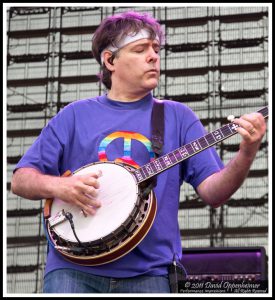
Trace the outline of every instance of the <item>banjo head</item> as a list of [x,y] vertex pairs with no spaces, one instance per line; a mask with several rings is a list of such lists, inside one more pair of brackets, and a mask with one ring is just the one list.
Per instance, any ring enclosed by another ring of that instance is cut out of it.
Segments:
[[[80,208],[71,204],[65,202],[57,198],[54,198],[51,208],[51,216],[55,216],[63,210],[72,214],[76,234],[81,242],[92,242],[101,239],[115,231],[124,222],[128,219],[135,206],[139,193],[139,189],[134,177],[123,165],[112,162],[98,162],[83,167],[74,172],[72,176],[83,175],[96,172],[101,170],[102,176],[98,178],[100,185],[97,199],[101,202],[101,207],[97,209],[95,215],[89,215],[85,216]],[[76,243],[77,241],[68,220],[64,220],[63,222],[53,226],[53,230],[58,236],[66,241]]]

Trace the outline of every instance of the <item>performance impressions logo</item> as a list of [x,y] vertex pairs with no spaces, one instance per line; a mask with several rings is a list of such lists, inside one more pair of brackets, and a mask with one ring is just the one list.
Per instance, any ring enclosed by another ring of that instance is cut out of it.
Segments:
[[257,293],[268,293],[268,288],[267,281],[249,281],[251,282],[243,281],[235,281],[237,282],[229,281],[179,281],[178,290],[179,293],[241,293],[239,294],[248,293],[252,294]]

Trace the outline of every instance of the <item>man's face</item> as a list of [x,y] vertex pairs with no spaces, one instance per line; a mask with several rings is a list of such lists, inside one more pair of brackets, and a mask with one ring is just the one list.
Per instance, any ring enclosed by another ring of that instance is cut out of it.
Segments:
[[160,74],[160,55],[159,57],[160,48],[159,44],[157,40],[152,40],[145,38],[134,42],[133,42],[120,49],[118,56],[114,60],[114,71],[112,74],[112,86],[114,83],[114,88],[119,88],[130,89],[130,91],[145,92],[150,91],[157,86]]

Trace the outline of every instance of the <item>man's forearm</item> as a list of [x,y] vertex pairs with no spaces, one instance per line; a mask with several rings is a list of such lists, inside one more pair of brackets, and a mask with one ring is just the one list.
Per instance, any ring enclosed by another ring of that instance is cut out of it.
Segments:
[[17,195],[27,199],[36,200],[50,198],[54,198],[54,190],[58,184],[59,177],[52,176],[43,174],[37,170],[33,168],[20,168],[14,173],[12,178],[11,185],[12,192]]
[[217,207],[221,205],[227,201],[238,189],[242,184],[247,176],[253,160],[240,151],[239,151],[237,155],[225,166],[225,168],[209,177],[204,181],[201,184],[198,188],[198,192],[202,199],[213,207]]

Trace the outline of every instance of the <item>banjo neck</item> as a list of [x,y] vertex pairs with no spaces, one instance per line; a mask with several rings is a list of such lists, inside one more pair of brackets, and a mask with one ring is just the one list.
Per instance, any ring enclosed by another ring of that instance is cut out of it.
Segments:
[[[236,134],[237,132],[238,125],[231,122],[231,123],[225,125],[220,128],[213,131],[185,145],[180,147],[175,150],[168,153],[156,159],[133,171],[132,172],[135,177],[138,184],[170,168],[179,163],[200,152]],[[257,111],[257,112],[262,114],[264,118],[268,118],[268,108],[267,106]]]

